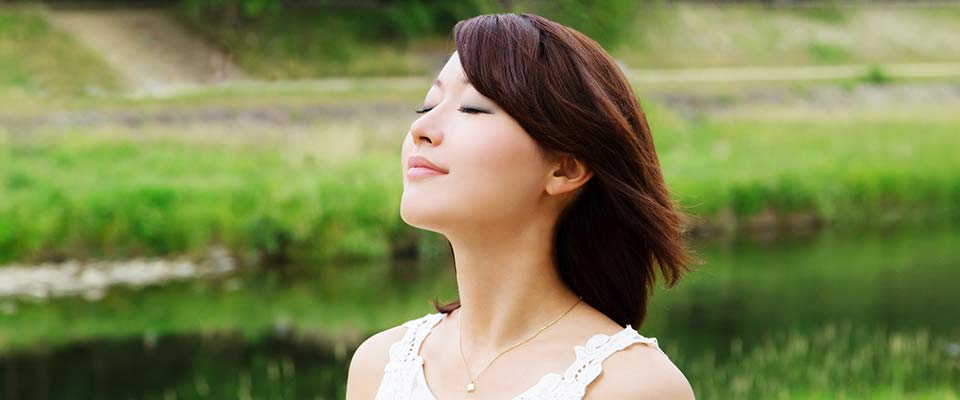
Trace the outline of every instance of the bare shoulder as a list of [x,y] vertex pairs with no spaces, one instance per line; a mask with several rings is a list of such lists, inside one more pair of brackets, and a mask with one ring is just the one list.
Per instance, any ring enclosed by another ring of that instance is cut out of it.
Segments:
[[624,349],[613,354],[604,361],[602,371],[595,381],[588,386],[584,399],[636,399],[691,400],[695,398],[692,388],[685,376],[672,361],[651,344],[635,343]]
[[374,398],[384,374],[384,370],[389,361],[389,349],[392,344],[400,341],[403,337],[407,328],[402,325],[380,331],[364,340],[353,353],[349,366],[346,391],[346,400],[366,400]]

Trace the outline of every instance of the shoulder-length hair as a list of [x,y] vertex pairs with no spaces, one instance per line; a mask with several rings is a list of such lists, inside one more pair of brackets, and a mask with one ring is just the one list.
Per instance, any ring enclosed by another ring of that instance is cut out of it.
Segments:
[[[598,43],[578,31],[535,14],[482,14],[459,22],[452,29],[460,61],[467,77],[477,91],[497,103],[547,152],[569,154],[583,162],[593,175],[559,217],[554,237],[554,254],[559,274],[563,281],[586,302],[623,326],[630,324],[638,328],[645,318],[649,297],[654,288],[656,268],[664,277],[669,288],[674,286],[691,261],[682,239],[687,219],[672,202],[662,176],[648,123],[633,90],[615,61]],[[449,313],[460,306],[459,299],[444,305],[433,303],[438,312]]]

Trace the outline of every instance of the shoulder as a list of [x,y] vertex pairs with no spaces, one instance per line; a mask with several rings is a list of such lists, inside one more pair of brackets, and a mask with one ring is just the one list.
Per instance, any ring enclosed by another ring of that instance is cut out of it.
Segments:
[[691,386],[686,378],[667,356],[651,344],[640,342],[631,345],[613,354],[604,361],[602,372],[593,383],[588,386],[584,399],[641,399],[690,400],[695,398]]
[[389,350],[392,345],[403,338],[408,328],[409,322],[379,332],[364,340],[353,353],[349,366],[346,391],[346,399],[373,399],[384,374],[384,370],[389,361]]

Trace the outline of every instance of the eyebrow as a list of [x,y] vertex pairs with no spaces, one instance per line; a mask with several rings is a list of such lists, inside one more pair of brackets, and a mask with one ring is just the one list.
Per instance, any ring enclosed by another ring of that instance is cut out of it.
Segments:
[[[434,81],[434,85],[438,87],[442,87],[442,81],[439,79],[438,79]],[[465,78],[462,81],[463,84],[471,85],[472,87],[472,83],[469,82],[469,79]]]

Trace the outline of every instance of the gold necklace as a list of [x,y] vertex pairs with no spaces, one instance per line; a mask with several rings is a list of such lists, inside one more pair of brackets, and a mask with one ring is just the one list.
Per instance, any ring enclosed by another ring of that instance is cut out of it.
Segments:
[[[500,353],[489,362],[487,364],[475,377],[470,378],[470,383],[466,385],[466,389],[467,393],[473,393],[476,389],[476,380],[487,368],[495,360],[508,351],[523,344],[539,335],[544,330],[558,321],[582,301],[582,296],[578,296],[578,301],[566,311],[557,318],[539,330],[531,337],[519,343],[514,345]],[[460,354],[468,373],[468,376],[473,374],[470,371],[462,351],[462,322],[463,318],[462,314],[459,321],[460,329],[459,336]]]

